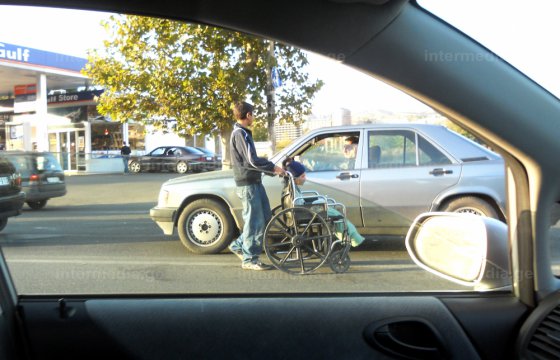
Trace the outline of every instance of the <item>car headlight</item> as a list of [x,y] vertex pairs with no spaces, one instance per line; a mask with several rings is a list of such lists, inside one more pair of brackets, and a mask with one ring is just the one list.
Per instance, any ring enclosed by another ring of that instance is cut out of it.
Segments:
[[159,194],[158,201],[158,206],[160,206],[161,207],[166,205],[167,203],[169,192],[169,191],[162,189],[161,189]]

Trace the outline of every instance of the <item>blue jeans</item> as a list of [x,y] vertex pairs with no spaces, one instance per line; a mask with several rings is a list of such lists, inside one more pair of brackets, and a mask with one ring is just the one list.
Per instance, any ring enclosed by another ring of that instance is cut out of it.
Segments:
[[242,200],[244,225],[242,234],[230,244],[229,249],[234,252],[242,252],[243,256],[243,263],[257,262],[262,251],[264,230],[271,217],[270,203],[263,185],[261,183],[245,186],[238,186],[236,189],[237,196]]
[[124,173],[128,173],[129,172],[128,165],[129,155],[122,155],[122,157],[124,168]]

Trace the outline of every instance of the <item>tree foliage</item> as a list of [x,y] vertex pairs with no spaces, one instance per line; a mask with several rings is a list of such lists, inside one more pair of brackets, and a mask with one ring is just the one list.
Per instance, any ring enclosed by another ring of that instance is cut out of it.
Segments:
[[169,118],[176,120],[174,130],[180,134],[187,135],[220,133],[226,149],[234,121],[232,115],[231,105],[236,101],[248,100],[256,106],[257,121],[266,121],[266,94],[267,74],[272,66],[276,66],[284,84],[276,93],[277,119],[283,122],[299,122],[311,109],[311,100],[323,83],[319,80],[311,81],[305,69],[308,62],[305,53],[291,46],[275,43],[274,58],[269,56],[269,42],[264,39],[214,27],[146,17],[120,15],[111,17],[104,25],[110,34],[104,49],[90,52],[84,73],[96,84],[106,89],[99,99],[98,109],[100,113],[122,122],[131,120],[161,128],[167,126]]

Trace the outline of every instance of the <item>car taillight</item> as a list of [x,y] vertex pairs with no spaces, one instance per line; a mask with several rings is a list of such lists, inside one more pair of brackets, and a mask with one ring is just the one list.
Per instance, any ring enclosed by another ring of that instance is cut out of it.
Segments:
[[29,180],[31,186],[33,184],[31,183],[35,183],[39,182],[39,175],[35,174],[31,174]]
[[206,161],[206,157],[205,156],[199,157],[198,161],[199,160],[200,161]]
[[18,174],[14,174],[12,180],[13,185],[17,187],[21,187],[21,176]]

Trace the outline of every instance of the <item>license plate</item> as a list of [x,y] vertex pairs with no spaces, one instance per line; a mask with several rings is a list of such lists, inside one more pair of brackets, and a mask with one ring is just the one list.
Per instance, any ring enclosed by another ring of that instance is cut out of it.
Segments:
[[10,181],[11,180],[7,177],[0,177],[0,185],[9,185]]
[[60,179],[57,177],[48,177],[47,179],[47,183],[56,183],[60,182]]

